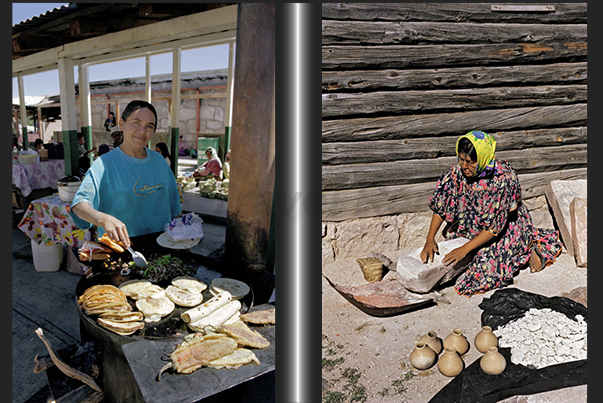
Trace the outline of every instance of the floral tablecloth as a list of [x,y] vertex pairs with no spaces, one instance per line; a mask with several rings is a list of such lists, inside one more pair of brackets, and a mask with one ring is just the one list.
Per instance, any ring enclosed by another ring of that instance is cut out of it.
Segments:
[[22,196],[27,197],[32,191],[32,189],[42,189],[50,187],[54,189],[58,189],[58,179],[65,176],[65,167],[63,159],[51,159],[51,160],[29,164],[12,163],[12,183],[20,189]]
[[49,196],[34,200],[29,205],[18,227],[33,240],[40,239],[44,245],[49,246],[55,244],[64,244],[80,248],[86,239],[90,239],[91,235],[88,230],[78,229],[70,215],[71,203],[62,201],[57,193]]

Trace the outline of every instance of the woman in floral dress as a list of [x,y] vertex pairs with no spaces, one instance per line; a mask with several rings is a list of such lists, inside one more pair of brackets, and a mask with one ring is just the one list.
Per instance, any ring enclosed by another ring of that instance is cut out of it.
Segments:
[[471,252],[476,252],[469,266],[457,281],[455,288],[458,293],[467,297],[511,284],[514,273],[527,264],[535,271],[553,263],[561,251],[562,245],[559,239],[558,231],[535,228],[528,210],[521,201],[521,188],[515,172],[506,160],[495,160],[495,139],[485,132],[472,131],[458,139],[456,149],[459,163],[446,171],[441,177],[433,194],[429,200],[430,209],[434,212],[424,247],[420,255],[423,262],[433,261],[434,254],[439,251],[434,237],[444,221],[448,224],[446,239],[465,237],[470,241],[443,257],[443,263],[455,265]]

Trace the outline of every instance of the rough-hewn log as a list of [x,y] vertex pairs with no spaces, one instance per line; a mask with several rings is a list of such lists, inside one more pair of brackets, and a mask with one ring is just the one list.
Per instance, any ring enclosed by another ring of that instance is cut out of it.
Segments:
[[522,12],[505,13],[491,11],[491,3],[401,3],[322,3],[322,18],[339,20],[392,21],[430,21],[453,22],[519,22],[527,23],[531,22],[544,23],[587,23],[587,3],[555,3],[555,11],[546,13]]
[[560,62],[585,61],[587,54],[587,42],[559,42],[544,41],[537,43],[497,44],[461,44],[427,45],[351,46],[322,46],[322,69],[361,69],[394,68],[438,67],[509,64],[558,61]]
[[[374,163],[329,166],[325,164],[322,169],[322,190],[338,190],[397,185],[411,183],[419,183],[437,180],[446,169],[457,163],[457,157],[443,157],[434,159],[414,160],[408,160]],[[556,147],[546,147],[504,151],[497,153],[497,159],[503,159],[508,161],[518,174],[579,168],[586,167],[587,161],[587,144],[579,144]]]
[[[428,159],[447,156],[454,156],[457,138],[464,133],[460,133],[455,136],[400,139],[401,140],[381,140],[354,142],[322,143],[322,165],[356,164],[415,159]],[[497,141],[496,148],[497,152],[509,150],[520,150],[532,147],[547,147],[587,143],[587,127],[541,129],[518,131],[495,132],[491,133]]]
[[587,119],[587,103],[583,104],[504,109],[432,114],[408,115],[389,117],[326,120],[322,121],[322,142],[331,142],[383,140],[403,139],[417,137],[430,137],[448,134],[455,135],[465,133],[475,128],[489,132],[493,132],[509,130],[526,130],[550,127],[569,127],[586,125]]
[[530,43],[542,41],[573,42],[587,42],[587,24],[514,24],[484,23],[408,22],[358,21],[344,21],[322,20],[322,45],[382,45],[454,43],[458,44],[467,43]]
[[451,111],[455,109],[470,110],[570,104],[587,101],[587,85],[575,85],[553,86],[545,86],[505,87],[454,89],[423,91],[382,91],[366,93],[354,93],[322,94],[322,117],[357,116],[375,114],[386,115],[438,111]]
[[427,69],[384,70],[322,71],[322,92],[347,91],[422,90],[452,88],[480,87],[484,86],[525,85],[545,84],[549,85],[562,84],[587,84],[587,62],[577,63],[558,63],[542,65],[515,65],[511,66],[467,67]]
[[[322,221],[344,221],[344,220],[410,213],[429,210],[427,202],[438,181],[425,183],[336,191],[323,191],[322,196]],[[517,174],[522,188],[522,195],[523,199],[544,195],[545,187],[553,180],[564,180],[585,179],[587,175],[587,168],[560,171],[536,173],[532,174]]]

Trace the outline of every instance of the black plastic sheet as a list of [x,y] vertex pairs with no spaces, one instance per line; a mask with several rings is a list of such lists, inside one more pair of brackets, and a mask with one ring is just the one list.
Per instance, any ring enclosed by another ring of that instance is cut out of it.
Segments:
[[[511,357],[510,348],[500,348],[499,352],[504,355],[507,361],[507,366],[504,372],[498,375],[487,375],[480,369],[479,358],[466,368],[443,388],[431,399],[430,403],[465,403],[476,402],[483,403],[496,402],[517,395],[528,395],[585,384],[587,383],[587,360],[582,360],[553,365],[538,369],[511,363]],[[479,306],[483,311],[481,318],[482,326],[490,326],[494,330],[509,322],[520,318],[531,308],[541,309],[548,308],[564,314],[573,320],[578,313],[586,319],[586,309],[583,305],[564,297],[548,297],[519,290],[515,288],[497,290],[490,298],[484,298]]]

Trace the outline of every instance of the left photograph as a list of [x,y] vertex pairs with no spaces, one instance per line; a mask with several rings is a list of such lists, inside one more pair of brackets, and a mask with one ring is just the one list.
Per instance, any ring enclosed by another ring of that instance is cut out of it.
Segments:
[[43,401],[132,402],[275,402],[276,302],[274,257],[275,105],[275,4],[271,3],[148,3],[12,3],[12,312],[12,401],[20,403]]

